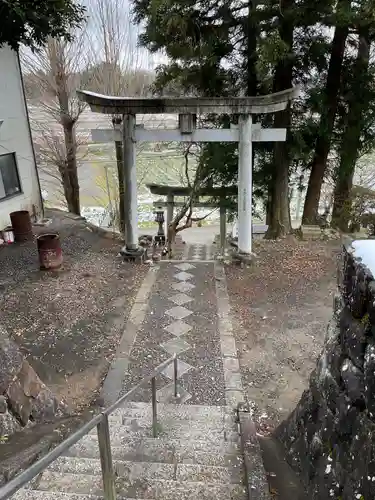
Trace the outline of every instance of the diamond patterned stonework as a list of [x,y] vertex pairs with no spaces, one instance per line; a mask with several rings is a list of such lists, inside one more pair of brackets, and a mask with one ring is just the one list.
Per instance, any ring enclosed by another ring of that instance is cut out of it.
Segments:
[[175,290],[182,292],[188,292],[194,289],[195,287],[196,286],[192,284],[187,282],[180,282],[182,283],[173,284],[172,287]]
[[181,264],[175,265],[176,268],[182,271],[187,271],[195,268],[196,266],[193,265],[188,263],[183,263]]
[[164,329],[173,335],[177,337],[179,337],[187,333],[192,330],[192,327],[186,323],[182,321],[176,321],[164,328]]
[[190,297],[185,294],[181,293],[179,294],[174,295],[170,297],[169,296],[169,300],[173,302],[178,305],[182,305],[187,303],[193,301],[193,298]]
[[175,278],[181,281],[186,281],[194,277],[192,274],[181,271],[183,272],[178,273],[174,275]]
[[176,306],[166,311],[166,314],[176,319],[176,320],[180,320],[192,314],[192,311],[182,306]]
[[[192,366],[178,359],[177,364],[177,370],[178,378],[179,378],[189,371],[192,367]],[[171,379],[174,379],[174,368],[173,363],[168,366],[162,372],[165,376]]]
[[174,338],[163,344],[160,344],[162,348],[170,354],[172,355],[174,354],[178,354],[187,350],[191,348],[191,345],[183,340],[179,338]]

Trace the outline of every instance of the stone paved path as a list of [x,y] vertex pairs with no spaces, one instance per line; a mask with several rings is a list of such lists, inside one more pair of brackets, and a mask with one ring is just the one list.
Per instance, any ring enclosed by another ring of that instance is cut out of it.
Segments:
[[[229,302],[226,290],[225,275],[222,265],[207,258],[207,249],[203,247],[204,252],[195,252],[196,257],[186,261],[161,262],[157,267],[151,268],[134,306],[127,329],[124,334],[116,366],[112,367],[103,388],[103,396],[106,403],[111,403],[121,394],[127,392],[158,365],[176,353],[178,357],[178,373],[180,381],[179,400],[173,402],[204,405],[234,405],[243,400],[241,380],[236,348],[230,318]],[[158,401],[167,403],[173,400],[173,365],[157,378]],[[150,387],[144,387],[133,397],[133,401],[149,402],[151,398]],[[196,260],[200,255],[202,260]],[[117,387],[121,393],[116,393]]]
[[[150,269],[137,295],[113,363],[103,386],[104,405],[113,402],[174,353],[178,353],[179,397],[173,397],[173,367],[168,367],[157,380],[157,407],[158,425],[153,427],[150,387],[141,390],[110,416],[110,437],[115,476],[115,488],[120,498],[167,500],[247,500],[251,491],[251,498],[268,499],[268,488],[259,451],[244,455],[239,440],[239,426],[234,408],[244,400],[236,348],[233,334],[224,268],[220,262],[191,260],[164,262]],[[51,465],[29,489],[20,490],[13,500],[75,500],[79,499],[101,500],[103,491],[97,432],[95,428]],[[244,471],[249,470],[247,463],[251,464],[252,475],[247,478]]]
[[182,260],[189,260],[200,261],[204,260],[209,261],[214,259],[217,249],[215,245],[205,244],[186,244],[184,251],[182,255]]

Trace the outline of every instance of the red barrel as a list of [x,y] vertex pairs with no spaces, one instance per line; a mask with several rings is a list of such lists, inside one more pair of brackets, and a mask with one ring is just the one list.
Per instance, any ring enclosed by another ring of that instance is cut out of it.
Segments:
[[60,242],[60,238],[58,233],[46,233],[37,237],[37,245],[41,270],[53,270],[58,269],[61,267],[63,260],[61,247]]
[[22,211],[17,211],[10,213],[11,224],[13,228],[14,236],[16,242],[22,242],[34,239],[33,238],[33,234],[30,213],[26,210],[20,210]]

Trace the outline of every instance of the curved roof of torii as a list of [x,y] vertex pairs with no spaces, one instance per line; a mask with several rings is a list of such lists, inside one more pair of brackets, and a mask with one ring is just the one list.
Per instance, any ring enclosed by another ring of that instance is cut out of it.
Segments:
[[83,90],[77,90],[79,99],[88,103],[92,111],[107,114],[117,114],[121,115],[128,114],[160,114],[164,113],[187,114],[214,113],[223,114],[256,114],[273,113],[285,109],[289,101],[298,96],[299,92],[298,86],[276,93],[262,96],[248,97],[215,97],[211,98],[201,97],[163,97],[157,98],[121,97],[109,96]]
[[[191,188],[184,186],[174,186],[159,184],[149,183],[151,184],[145,184],[152,194],[162,196],[168,195],[181,196],[189,196],[191,193]],[[196,191],[196,196],[208,196],[212,197],[223,196],[233,196],[237,195],[238,191],[238,186],[228,186],[226,187],[204,187]]]

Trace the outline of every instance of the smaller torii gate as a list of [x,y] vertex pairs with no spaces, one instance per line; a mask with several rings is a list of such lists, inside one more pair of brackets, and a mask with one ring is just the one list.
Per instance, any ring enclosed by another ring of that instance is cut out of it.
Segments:
[[[220,248],[223,252],[225,248],[226,234],[227,202],[231,197],[237,196],[237,186],[230,186],[226,188],[220,187],[207,187],[199,189],[194,193],[197,201],[193,202],[193,207],[203,207],[216,209],[220,209]],[[169,226],[173,219],[173,213],[174,207],[180,207],[184,205],[184,203],[175,201],[175,197],[187,197],[191,195],[191,191],[189,187],[183,186],[174,186],[155,184],[148,184],[146,185],[152,194],[160,196],[164,196],[168,199],[164,202],[154,202],[154,206],[160,206],[167,209],[166,225]],[[214,204],[206,202],[200,202],[199,197],[210,197],[219,198],[219,203]]]
[[[108,138],[112,141],[123,141],[123,170],[125,189],[125,213],[126,239],[124,253],[130,258],[142,255],[143,249],[139,247],[138,239],[136,163],[136,141],[162,142],[238,142],[238,249],[241,254],[248,255],[252,254],[252,142],[273,142],[286,140],[286,129],[262,129],[259,124],[253,124],[252,116],[278,112],[286,109],[288,102],[298,95],[298,90],[293,88],[277,93],[263,96],[249,97],[214,98],[193,97],[171,98],[143,98],[113,97],[82,90],[77,91],[79,98],[88,103],[92,111],[112,115],[123,115],[122,130],[106,130]],[[136,114],[179,114],[179,129],[147,129],[136,127]],[[221,129],[204,129],[196,128],[196,116],[203,114],[225,114],[238,116],[238,126]]]

